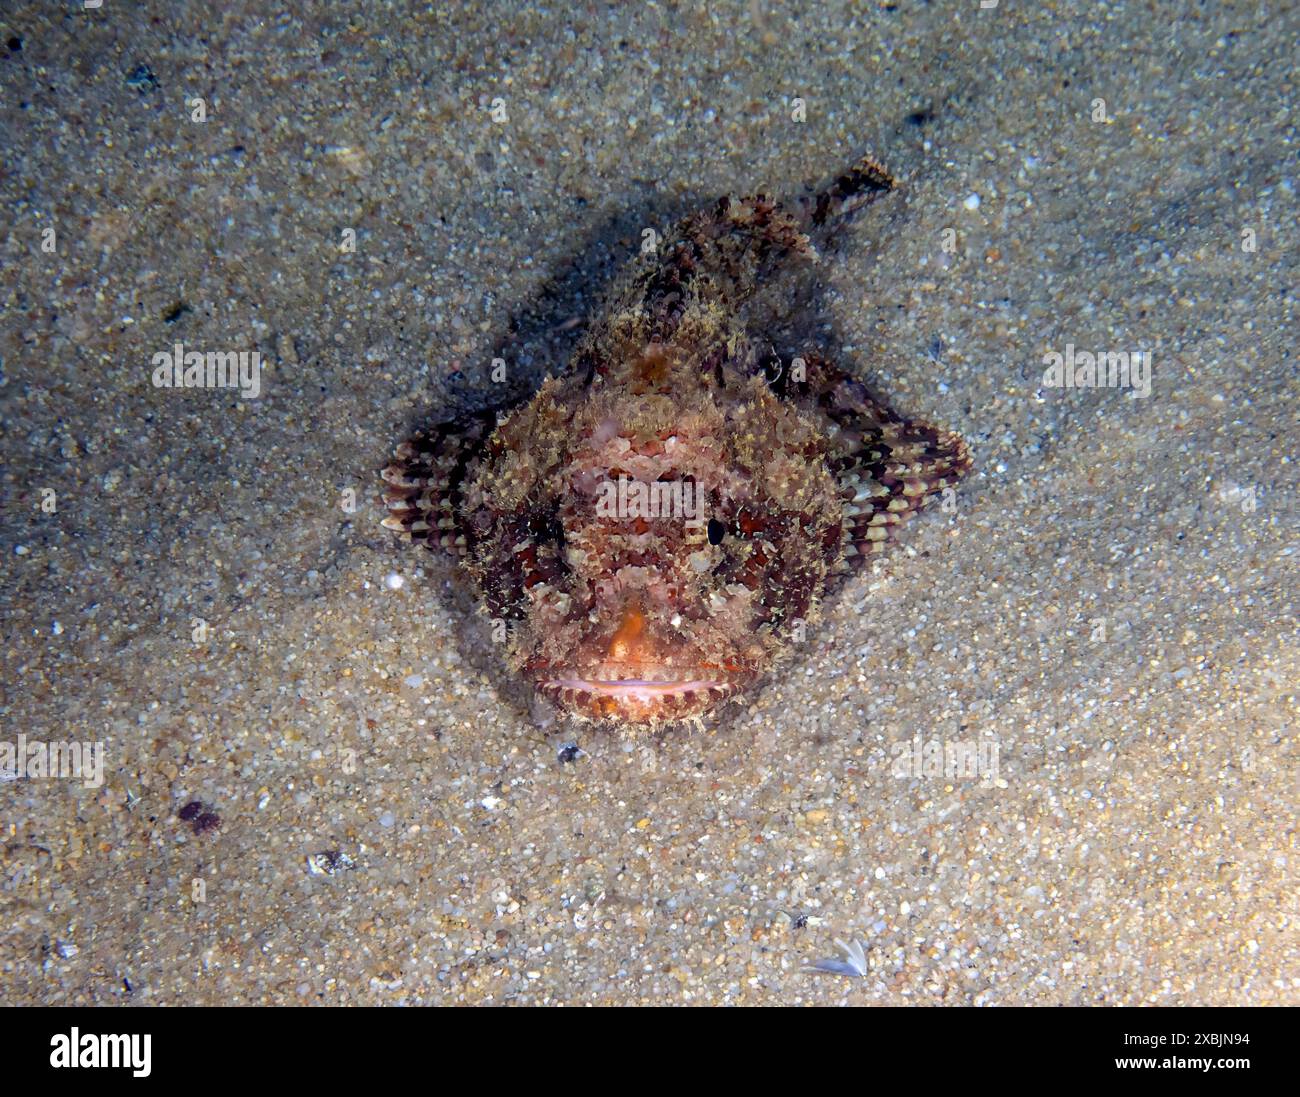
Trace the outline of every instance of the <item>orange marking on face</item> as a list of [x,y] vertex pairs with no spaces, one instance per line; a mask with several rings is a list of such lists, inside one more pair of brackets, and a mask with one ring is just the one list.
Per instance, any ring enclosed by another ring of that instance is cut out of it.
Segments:
[[645,628],[645,618],[640,609],[633,605],[624,610],[619,626],[610,643],[609,656],[611,660],[625,661],[634,658],[642,644]]

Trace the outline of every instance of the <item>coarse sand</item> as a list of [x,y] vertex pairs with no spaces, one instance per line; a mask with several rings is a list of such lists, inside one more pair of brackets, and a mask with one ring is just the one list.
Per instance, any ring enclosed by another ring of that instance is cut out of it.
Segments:
[[[104,781],[0,772],[0,999],[8,1003],[1300,1004],[1297,883],[1296,368],[1296,8],[1283,5],[928,3],[367,4],[358,8],[180,1],[136,6],[14,3],[0,16],[3,740],[103,743]],[[488,631],[441,558],[404,547],[380,527],[377,472],[412,423],[493,399],[492,358],[523,388],[561,365],[604,281],[653,228],[722,193],[800,193],[867,150],[905,180],[818,270],[818,335],[902,410],[961,432],[977,463],[950,506],[912,522],[898,548],[834,596],[786,672],[721,719],[638,737],[564,722],[502,675]],[[155,387],[155,354],[184,350],[260,352],[260,392]],[[1149,354],[1151,389],[1045,385],[1046,356]],[[834,941],[862,943],[862,974],[808,970],[844,956]],[[977,772],[946,772],[944,755],[976,758]]]

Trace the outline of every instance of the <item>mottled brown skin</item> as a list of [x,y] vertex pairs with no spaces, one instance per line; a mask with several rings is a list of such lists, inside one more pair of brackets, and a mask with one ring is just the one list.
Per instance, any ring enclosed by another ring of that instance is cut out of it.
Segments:
[[[816,614],[834,579],[884,549],[899,523],[970,469],[966,447],[958,436],[897,415],[814,349],[783,362],[741,325],[739,310],[783,259],[817,261],[812,239],[897,184],[869,158],[792,212],[762,195],[721,201],[679,223],[655,255],[634,261],[560,377],[548,379],[530,400],[512,410],[444,424],[401,445],[384,475],[389,529],[457,557],[492,618],[505,625],[507,665],[573,715],[641,724],[688,719],[715,708],[771,672]],[[612,516],[597,507],[606,483],[620,479],[698,485],[706,504],[703,516]]]

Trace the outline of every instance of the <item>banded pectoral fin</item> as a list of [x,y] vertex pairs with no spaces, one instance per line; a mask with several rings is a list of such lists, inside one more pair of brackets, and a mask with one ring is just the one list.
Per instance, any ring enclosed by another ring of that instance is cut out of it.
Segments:
[[810,235],[816,240],[825,240],[848,222],[854,214],[877,199],[900,187],[899,180],[876,159],[867,155],[815,194],[801,199],[798,204]]
[[843,499],[844,552],[849,565],[858,565],[884,549],[904,520],[958,482],[973,466],[966,444],[958,434],[901,416],[871,396],[866,387],[817,355],[803,358],[804,379],[792,375],[788,394],[815,407],[831,421],[833,442],[827,460]]
[[462,520],[462,505],[466,483],[484,452],[485,444],[497,423],[497,411],[491,410],[441,424],[413,435],[397,447],[392,460],[380,473],[385,485],[384,503],[388,513],[381,524],[408,540],[462,557],[470,551],[469,532]]

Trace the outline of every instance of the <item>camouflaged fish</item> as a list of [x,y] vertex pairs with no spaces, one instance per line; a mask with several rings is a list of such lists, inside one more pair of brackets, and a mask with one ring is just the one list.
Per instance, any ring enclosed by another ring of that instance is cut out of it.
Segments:
[[724,199],[679,223],[653,254],[636,259],[587,328],[567,368],[524,403],[442,424],[403,443],[384,473],[388,529],[455,557],[505,637],[505,662],[559,708],[572,715],[646,725],[695,718],[753,686],[786,655],[836,579],[882,551],[903,521],[971,468],[967,448],[957,435],[897,415],[814,347],[783,358],[747,328],[739,313],[783,260],[817,261],[816,247],[852,212],[894,189],[897,182],[869,157],[818,194],[786,207],[764,195]]

